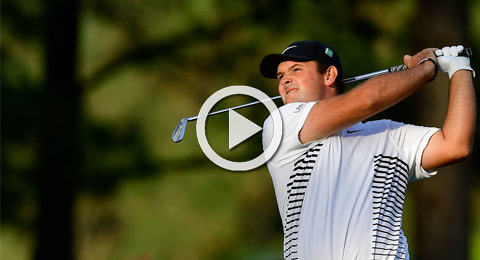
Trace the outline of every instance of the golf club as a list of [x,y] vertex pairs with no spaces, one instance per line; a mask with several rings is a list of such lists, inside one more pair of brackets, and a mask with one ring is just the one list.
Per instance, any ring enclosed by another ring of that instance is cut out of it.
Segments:
[[[402,64],[402,65],[395,66],[385,69],[353,77],[341,80],[345,84],[367,79],[386,74],[390,73],[404,70],[408,68],[406,65]],[[181,141],[184,136],[187,124],[187,122],[196,120],[200,117],[196,116],[182,118],[175,128],[172,135],[172,141],[176,143]],[[223,113],[227,112],[231,109],[234,110],[251,106],[256,105],[262,103],[262,101],[258,100],[256,101],[220,110],[209,113],[204,117],[206,117]],[[472,48],[465,48],[458,56],[465,56],[469,57],[473,56]],[[269,98],[273,100],[281,98],[281,96],[280,95]]]

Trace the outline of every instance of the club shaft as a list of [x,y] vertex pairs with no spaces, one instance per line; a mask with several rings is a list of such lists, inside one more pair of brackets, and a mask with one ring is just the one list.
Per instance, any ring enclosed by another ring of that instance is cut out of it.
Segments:
[[[259,100],[252,102],[236,106],[220,110],[209,113],[205,115],[200,116],[195,116],[187,118],[187,121],[192,121],[196,120],[200,118],[211,116],[227,112],[231,109],[232,110],[240,109],[243,108],[259,104],[266,101],[267,100]],[[281,96],[280,95],[269,98],[268,100],[273,100],[281,98]]]
[[392,71],[389,70],[391,69],[385,69],[383,70],[361,75],[354,77],[348,78],[341,81],[345,84],[362,80],[367,79],[378,76],[386,74]]

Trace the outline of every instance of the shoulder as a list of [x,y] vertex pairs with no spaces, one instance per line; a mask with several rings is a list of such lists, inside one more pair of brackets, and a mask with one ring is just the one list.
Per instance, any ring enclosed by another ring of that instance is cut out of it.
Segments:
[[[307,116],[309,112],[313,106],[316,102],[300,102],[298,103],[293,103],[284,105],[279,108],[278,109],[281,115],[283,124],[287,125],[292,122],[292,119],[297,118],[306,117],[305,113]],[[271,115],[265,120],[264,125],[264,127],[267,127],[273,123],[273,120]]]
[[421,126],[410,124],[385,119],[381,120],[370,121],[362,125],[364,129],[371,134],[380,133],[385,133],[389,135],[393,140],[398,141],[402,141],[406,138],[422,138],[426,133],[439,130],[436,128]]
[[287,116],[294,116],[299,115],[304,113],[308,113],[316,102],[299,102],[297,103],[293,103],[287,104],[279,108],[281,114]]
[[[282,120],[282,132],[281,143],[275,155],[270,162],[274,162],[278,163],[282,162],[290,161],[310,146],[308,145],[302,144],[299,139],[299,134],[311,109],[316,102],[309,102],[307,103],[293,103],[285,105],[279,108],[279,110]],[[262,137],[264,149],[271,141],[273,137],[273,119],[270,115],[264,123]]]
[[365,126],[369,128],[392,129],[393,129],[404,126],[406,124],[399,122],[394,121],[387,119],[381,119],[383,120],[379,120],[369,121],[365,123]]

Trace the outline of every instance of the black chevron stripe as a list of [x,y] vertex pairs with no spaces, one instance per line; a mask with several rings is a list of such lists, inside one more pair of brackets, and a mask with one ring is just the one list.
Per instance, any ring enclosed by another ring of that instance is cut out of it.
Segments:
[[284,257],[289,260],[298,259],[297,250],[298,244],[298,235],[300,224],[300,218],[304,197],[313,168],[321,148],[322,144],[319,144],[309,150],[300,156],[294,164],[294,168],[289,178],[290,182],[287,185],[288,200],[285,215],[286,216],[284,230]]
[[408,181],[408,176],[409,168],[407,163],[397,157],[390,156],[379,154],[374,157],[374,177],[372,183],[373,212],[372,243],[372,259],[405,259],[406,250],[403,238],[403,232],[401,228],[403,208]]

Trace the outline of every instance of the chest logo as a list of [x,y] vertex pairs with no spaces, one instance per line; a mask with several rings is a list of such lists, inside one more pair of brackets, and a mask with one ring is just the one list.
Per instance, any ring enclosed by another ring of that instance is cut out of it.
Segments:
[[347,130],[347,133],[351,134],[352,133],[363,131],[365,129],[360,129],[358,130]]
[[294,113],[298,113],[301,112],[306,105],[306,103],[303,103],[298,106],[296,108],[294,112]]

